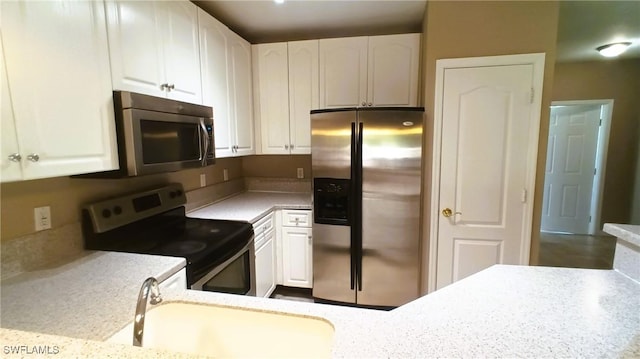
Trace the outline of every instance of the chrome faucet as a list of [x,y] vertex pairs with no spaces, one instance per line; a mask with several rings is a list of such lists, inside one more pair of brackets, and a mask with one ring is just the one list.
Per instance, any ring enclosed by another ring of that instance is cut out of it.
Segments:
[[146,312],[147,300],[151,291],[151,295],[150,302],[152,305],[159,304],[162,300],[159,290],[159,285],[157,279],[152,277],[146,279],[143,283],[139,293],[134,321],[133,336],[133,346],[142,346],[143,335],[144,331],[144,324]]

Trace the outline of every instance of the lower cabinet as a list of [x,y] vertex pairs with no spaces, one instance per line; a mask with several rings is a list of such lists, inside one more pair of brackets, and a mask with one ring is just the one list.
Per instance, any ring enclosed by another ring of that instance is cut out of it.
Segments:
[[269,297],[275,288],[276,284],[276,260],[275,231],[272,230],[264,234],[264,238],[256,238],[260,240],[260,247],[256,247],[255,256],[256,278],[256,297]]
[[275,288],[276,284],[276,233],[274,227],[274,217],[273,213],[269,213],[253,224],[255,237],[254,241],[255,245],[255,271],[256,293],[256,297],[269,297]]
[[284,210],[280,213],[282,222],[281,231],[282,257],[282,284],[286,286],[308,288],[312,288],[313,281],[312,254],[312,230],[308,221],[300,220],[302,218],[311,218],[311,211],[305,210]]

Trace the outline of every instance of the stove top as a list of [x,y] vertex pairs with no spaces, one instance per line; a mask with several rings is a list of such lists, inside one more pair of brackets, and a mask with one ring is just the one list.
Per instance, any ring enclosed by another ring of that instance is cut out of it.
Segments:
[[[181,185],[177,184],[157,190],[110,200],[87,206],[83,210],[83,232],[86,249],[102,250],[181,257],[187,259],[187,280],[189,286],[205,275],[208,271],[224,262],[248,244],[253,238],[253,229],[250,223],[238,221],[186,218],[184,205],[168,209],[181,200],[177,197],[184,196]],[[168,201],[162,201],[162,193],[167,194]],[[147,211],[146,215],[140,214]],[[150,203],[156,205],[144,205]]]

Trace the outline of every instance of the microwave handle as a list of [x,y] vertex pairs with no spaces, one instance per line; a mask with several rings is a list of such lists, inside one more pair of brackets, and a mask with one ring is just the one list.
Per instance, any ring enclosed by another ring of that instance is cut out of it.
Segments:
[[209,147],[211,142],[208,133],[205,123],[205,119],[204,118],[200,118],[200,126],[202,130],[202,134],[201,136],[204,140],[204,152],[202,156],[202,167],[206,166],[207,162],[207,156]]

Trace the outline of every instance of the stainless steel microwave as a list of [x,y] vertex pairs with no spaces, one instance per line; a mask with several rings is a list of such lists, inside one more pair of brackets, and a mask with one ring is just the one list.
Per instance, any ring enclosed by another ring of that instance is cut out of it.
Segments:
[[190,168],[204,167],[215,163],[213,124],[213,111],[210,107],[124,91],[114,91],[114,99],[117,141],[119,160],[119,170],[86,175],[81,177],[127,177],[175,171]]

